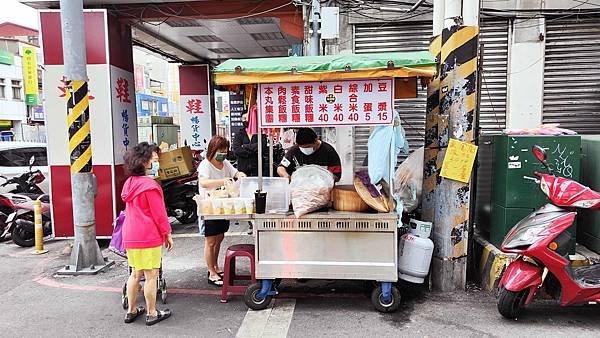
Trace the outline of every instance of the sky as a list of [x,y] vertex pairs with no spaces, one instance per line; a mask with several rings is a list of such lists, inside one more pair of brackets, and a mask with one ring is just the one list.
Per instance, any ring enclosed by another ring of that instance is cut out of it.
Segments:
[[36,10],[21,3],[17,0],[0,0],[0,4],[2,5],[2,10],[0,10],[0,23],[7,21],[13,22],[20,25],[36,29],[38,29],[38,18]]

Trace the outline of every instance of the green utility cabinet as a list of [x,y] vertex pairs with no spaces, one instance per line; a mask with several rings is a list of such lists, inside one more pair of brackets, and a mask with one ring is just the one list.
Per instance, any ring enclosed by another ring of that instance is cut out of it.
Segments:
[[[600,162],[600,135],[588,135],[582,137],[582,176],[581,183],[596,191],[600,191],[600,169],[598,165]],[[577,236],[578,242],[595,252],[600,254],[600,211],[595,210],[579,209]]]
[[[488,234],[491,243],[499,248],[507,232],[520,220],[533,211],[548,202],[546,195],[539,189],[539,184],[535,182],[534,171],[547,172],[546,168],[537,160],[531,150],[532,146],[539,145],[546,150],[548,162],[557,175],[578,180],[580,176],[581,136],[542,136],[524,135],[520,136],[498,135],[490,135],[481,137],[477,172],[476,203],[475,221],[477,226],[484,234]],[[572,251],[575,246],[575,236],[572,235]],[[572,234],[575,234],[575,224],[572,229]]]

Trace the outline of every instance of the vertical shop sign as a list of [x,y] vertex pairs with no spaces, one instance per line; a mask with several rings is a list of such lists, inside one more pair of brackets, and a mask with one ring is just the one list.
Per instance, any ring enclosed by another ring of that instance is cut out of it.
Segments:
[[230,128],[231,139],[233,140],[235,135],[243,129],[242,116],[245,112],[244,105],[244,93],[229,92]]
[[117,67],[111,66],[111,85],[112,107],[113,129],[114,155],[116,159],[121,160],[128,149],[130,145],[135,145],[138,138],[136,124],[137,113],[135,109],[135,101],[134,74]]
[[200,152],[205,151],[212,136],[212,118],[209,73],[208,65],[179,66],[180,92],[180,99],[179,104],[181,116],[181,142],[191,147],[191,149]]
[[38,77],[36,57],[36,49],[33,47],[23,47],[23,68],[25,87],[25,92],[26,104],[30,106],[38,105]]

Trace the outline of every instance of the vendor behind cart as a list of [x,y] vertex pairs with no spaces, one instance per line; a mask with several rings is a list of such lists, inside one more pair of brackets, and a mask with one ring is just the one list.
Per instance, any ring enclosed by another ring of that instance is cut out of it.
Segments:
[[292,173],[299,167],[305,165],[317,165],[325,167],[334,175],[336,183],[342,177],[342,170],[340,157],[334,147],[327,143],[318,139],[317,135],[313,129],[309,128],[300,128],[296,135],[296,145],[290,148],[285,155],[278,168],[277,172],[281,177],[290,178]]

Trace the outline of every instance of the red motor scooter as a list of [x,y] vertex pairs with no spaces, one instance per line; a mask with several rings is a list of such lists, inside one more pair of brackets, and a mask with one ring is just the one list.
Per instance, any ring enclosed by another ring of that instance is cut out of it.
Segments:
[[547,195],[551,202],[538,209],[516,224],[506,236],[501,248],[502,252],[518,254],[517,258],[510,263],[499,284],[500,292],[498,303],[498,310],[505,318],[515,319],[524,307],[529,304],[542,286],[551,295],[560,299],[560,306],[567,306],[600,301],[600,264],[580,267],[573,267],[569,258],[569,247],[572,235],[567,231],[575,220],[578,208],[587,209],[600,209],[600,194],[573,180],[552,175],[552,170],[546,161],[546,154],[542,147],[535,145],[532,150],[537,159],[549,170],[550,174],[533,173],[538,177],[541,190]]

